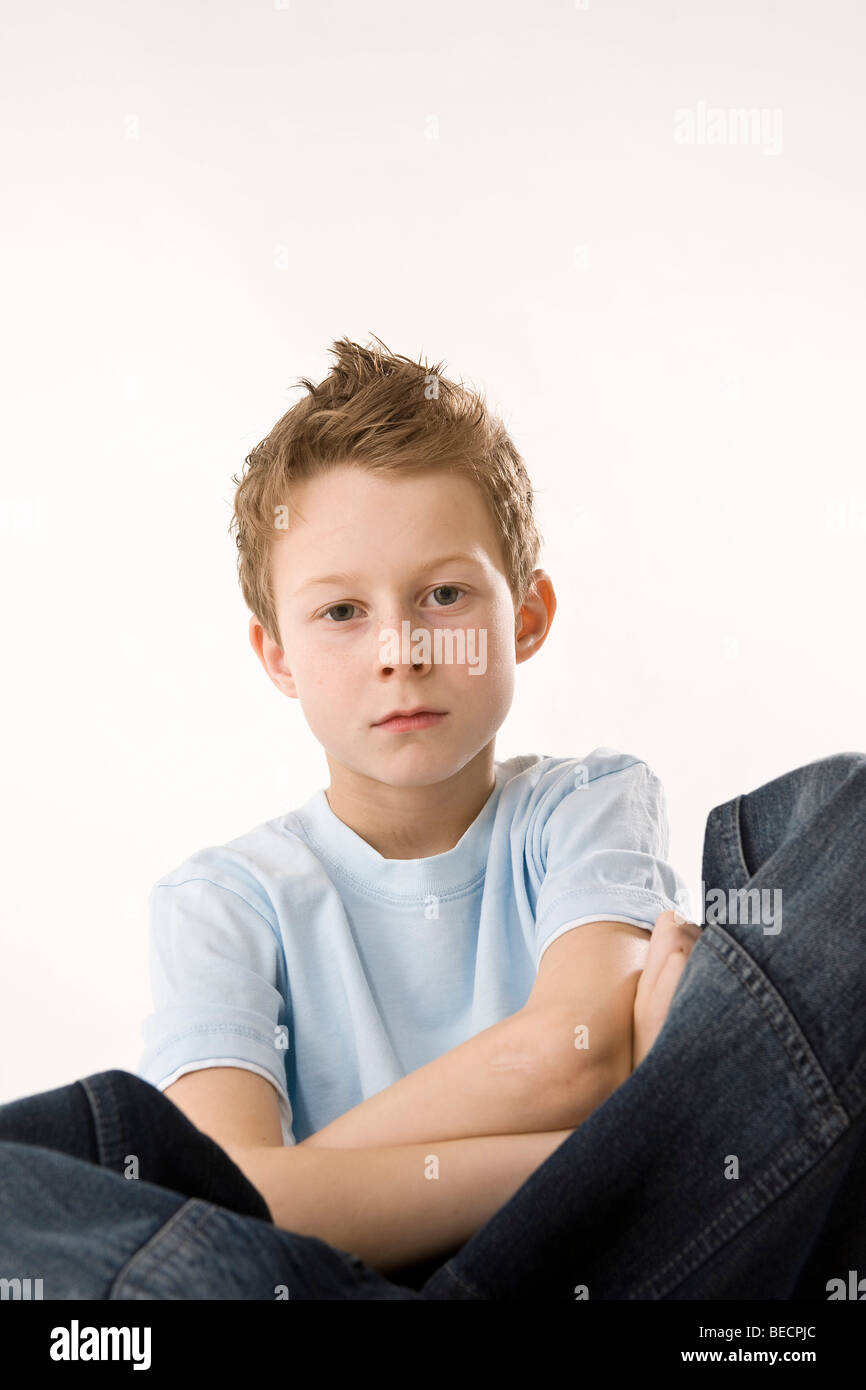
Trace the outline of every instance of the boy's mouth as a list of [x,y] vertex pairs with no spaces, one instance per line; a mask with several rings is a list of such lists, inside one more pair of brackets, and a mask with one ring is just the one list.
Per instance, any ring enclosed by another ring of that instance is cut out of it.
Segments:
[[421,707],[411,711],[395,711],[373,725],[374,727],[396,731],[406,731],[430,727],[438,723],[447,715],[448,711],[435,711]]

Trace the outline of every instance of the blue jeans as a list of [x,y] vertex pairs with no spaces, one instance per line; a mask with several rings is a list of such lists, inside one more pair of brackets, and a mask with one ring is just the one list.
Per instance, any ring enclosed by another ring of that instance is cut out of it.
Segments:
[[[866,1266],[866,753],[838,753],[795,769],[710,811],[703,846],[701,934],[688,960],[662,1031],[645,1060],[458,1251],[385,1277],[344,1251],[274,1226],[266,1202],[226,1154],[159,1091],[131,1073],[111,1070],[0,1106],[0,1278],[41,1278],[44,1299],[274,1299],[281,1288],[290,1299],[573,1300],[582,1285],[591,1299],[828,1299],[827,1282]],[[768,890],[747,911],[741,888]],[[138,1178],[125,1177],[131,1154],[138,1160]]]

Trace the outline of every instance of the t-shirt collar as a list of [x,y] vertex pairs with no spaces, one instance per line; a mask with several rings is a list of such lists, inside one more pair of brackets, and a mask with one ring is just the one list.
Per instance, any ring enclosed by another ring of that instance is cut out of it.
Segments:
[[484,876],[494,819],[503,783],[502,763],[494,762],[495,785],[480,812],[451,849],[435,855],[408,859],[388,859],[340,819],[331,808],[324,789],[319,790],[287,820],[287,830],[294,819],[311,848],[340,876],[376,896],[416,899],[426,893],[458,892],[471,886]]

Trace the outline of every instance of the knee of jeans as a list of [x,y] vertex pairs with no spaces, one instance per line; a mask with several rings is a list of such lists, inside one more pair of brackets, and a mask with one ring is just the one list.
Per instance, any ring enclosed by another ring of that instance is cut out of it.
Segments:
[[850,784],[856,787],[861,796],[866,796],[866,752],[847,751],[829,755],[817,761],[815,765],[823,774],[829,774],[831,785],[826,795],[827,800],[839,793],[844,785],[846,789]]
[[818,760],[820,765],[837,765],[847,773],[866,769],[866,752],[860,751],[845,751],[833,754]]

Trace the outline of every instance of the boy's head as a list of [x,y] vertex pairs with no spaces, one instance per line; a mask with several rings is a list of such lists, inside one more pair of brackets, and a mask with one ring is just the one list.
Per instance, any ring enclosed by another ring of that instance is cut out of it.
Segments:
[[[249,456],[237,487],[231,529],[236,532],[240,586],[251,613],[250,638],[270,677],[282,692],[300,700],[309,726],[326,750],[333,780],[339,768],[392,785],[427,785],[447,780],[479,754],[493,759],[493,741],[513,698],[514,666],[539,649],[556,609],[552,584],[536,566],[541,540],[533,515],[533,490],[524,465],[500,420],[490,413],[481,395],[440,375],[440,364],[432,368],[342,339],[333,344],[336,366],[319,386],[302,377],[309,394],[290,409]],[[376,727],[391,711],[420,708],[444,712],[430,727],[410,731]]]

